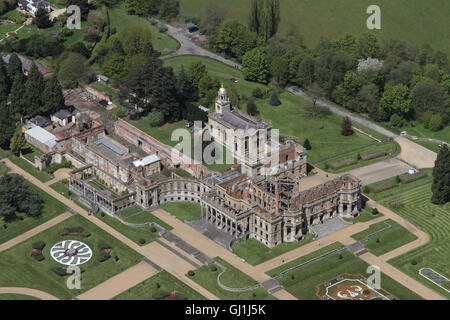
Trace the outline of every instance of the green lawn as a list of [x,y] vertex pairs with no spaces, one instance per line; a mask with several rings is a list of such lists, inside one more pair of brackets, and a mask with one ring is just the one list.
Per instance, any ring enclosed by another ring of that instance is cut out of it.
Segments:
[[18,294],[0,294],[0,300],[40,300],[38,298],[26,295]]
[[[291,30],[299,33],[304,40],[306,45],[313,46],[317,44],[322,37],[335,39],[349,33],[356,35],[368,31],[366,21],[369,16],[366,12],[368,6],[374,4],[371,0],[322,0],[282,0],[280,4],[281,23],[278,31],[285,33]],[[447,16],[450,9],[450,2],[438,0],[432,0],[425,2],[421,0],[380,0],[375,3],[381,8],[381,29],[370,31],[381,39],[393,39],[404,40],[412,44],[419,45],[429,42],[435,49],[450,52],[450,45],[446,31],[450,29],[450,23]],[[228,18],[235,18],[246,25],[251,0],[227,0],[219,2],[221,6],[226,8]],[[181,10],[182,15],[191,17],[196,16],[202,16],[203,9],[208,0],[180,0]]]
[[0,231],[0,243],[3,243],[53,218],[66,211],[67,207],[62,203],[57,200],[39,188],[33,185],[27,181],[31,191],[36,193],[40,195],[43,200],[43,205],[42,212],[41,216],[36,218],[32,217],[28,217],[22,213],[17,215],[23,217],[23,220],[18,220],[11,222],[6,223],[7,227],[6,230],[4,227],[5,223],[1,220]]
[[117,214],[126,221],[132,223],[140,224],[148,222],[152,222],[156,223],[161,226],[167,230],[171,230],[174,228],[155,216],[151,213],[143,210],[137,206],[134,206],[119,212]]
[[[300,300],[316,300],[320,299],[316,294],[317,290],[316,286],[326,281],[345,273],[365,276],[367,279],[371,274],[366,274],[368,264],[351,253],[346,250],[340,253],[334,253],[322,259],[290,272],[279,280],[280,284],[290,293]],[[422,299],[420,297],[394,280],[382,273],[381,276],[381,287],[402,300],[413,300]],[[319,254],[314,253],[315,257]],[[339,256],[343,257],[340,260]]]
[[53,176],[52,176],[45,172],[41,171],[40,171],[35,167],[23,159],[19,157],[13,156],[12,155],[9,159],[15,164],[17,165],[30,174],[42,182],[47,182],[53,179]]
[[[109,225],[136,243],[140,245],[144,245],[149,243],[159,237],[159,233],[160,229],[156,226],[153,228],[149,226],[141,227],[134,227],[128,226],[124,224],[118,220],[105,214],[102,218],[102,213],[97,213],[96,217]],[[144,240],[143,244],[140,240]]]
[[[218,275],[222,272],[222,268],[214,264],[209,266],[205,265],[195,271],[195,275],[193,276],[186,275],[222,300],[260,300],[275,299],[273,296],[268,294],[267,291],[262,288],[250,291],[238,292],[231,292],[223,289],[218,285],[217,280]],[[214,259],[228,269],[221,277],[221,282],[228,287],[237,288],[251,286],[258,283],[250,277],[218,257]],[[212,271],[214,266],[217,271]]]
[[428,173],[428,177],[406,184],[401,184],[394,188],[375,194],[367,195],[392,210],[429,234],[431,240],[426,244],[408,252],[389,261],[393,265],[410,276],[439,293],[448,299],[450,294],[439,288],[429,281],[419,275],[418,270],[423,267],[429,267],[449,278],[450,274],[450,203],[443,205],[435,205],[430,202],[431,196],[431,183],[432,181],[431,170],[424,170]]
[[20,27],[20,24],[1,24],[0,22],[0,39],[4,38],[7,34],[7,33],[12,32]]
[[[147,279],[141,283],[124,292],[113,298],[115,300],[155,300],[152,296],[155,293],[159,291],[171,292],[175,291],[183,295],[189,300],[206,300],[206,298],[166,271],[162,271],[157,274]],[[158,283],[160,287],[158,289]]]
[[296,242],[285,242],[273,248],[269,248],[257,240],[255,239],[250,239],[240,242],[233,244],[232,247],[233,253],[246,260],[250,265],[256,265],[276,257],[282,254],[306,244],[313,240],[313,235],[308,233],[302,241]]
[[170,203],[162,205],[161,208],[175,216],[182,221],[186,220],[191,221],[196,220],[201,217],[201,209],[200,205],[192,203],[181,202],[179,203]]
[[[1,253],[0,254],[0,286],[28,287],[44,291],[63,299],[70,299],[84,292],[136,264],[142,260],[143,257],[81,216],[77,215]],[[78,240],[87,244],[93,250],[93,257],[86,263],[81,266],[82,276],[80,289],[69,290],[66,285],[67,278],[56,275],[51,269],[63,266],[53,260],[49,254],[51,247],[58,242],[65,239]],[[66,227],[82,227],[92,235],[86,238],[74,236],[62,237],[57,232]],[[32,243],[40,240],[47,244],[43,251],[45,260],[38,262],[29,256],[32,248]],[[111,258],[102,263],[98,261],[99,253],[99,246],[102,241],[112,247]],[[115,261],[115,256],[119,256],[119,261]]]
[[386,222],[388,223],[393,227],[371,238],[366,242],[364,242],[364,246],[372,253],[377,256],[381,255],[392,250],[417,239],[417,237],[411,233],[405,228],[400,225],[396,222],[390,219],[386,220],[375,224],[373,224],[367,229],[356,234],[352,235],[352,238],[359,241],[363,239],[371,233],[375,232],[382,229],[388,226],[384,223]]
[[436,153],[439,153],[440,149],[440,144],[438,143],[433,142],[429,141],[423,141],[415,140],[414,142]]
[[7,165],[0,164],[0,176],[4,174],[9,172],[10,171],[9,167],[5,166]]
[[407,131],[408,134],[415,136],[421,137],[432,138],[442,140],[449,142],[450,142],[450,126],[446,126],[440,130],[436,131],[432,131],[428,129],[424,128],[423,124],[413,121],[415,122],[412,122],[407,126],[397,129],[400,131]]
[[118,32],[119,32],[126,28],[133,27],[137,26],[149,30],[152,34],[152,40],[153,48],[159,51],[163,54],[167,54],[178,49],[180,44],[176,40],[165,33],[160,33],[158,28],[150,23],[147,19],[134,15],[128,15],[125,10],[122,3],[120,8],[110,8],[109,11],[110,19],[112,28],[116,28]]
[[34,163],[35,159],[34,157],[37,156],[39,157],[43,155],[44,153],[40,150],[29,143],[27,142],[23,148],[21,150],[23,156],[27,159]]
[[67,198],[70,198],[69,190],[67,185],[60,181],[55,183],[51,185],[50,186],[50,187]]

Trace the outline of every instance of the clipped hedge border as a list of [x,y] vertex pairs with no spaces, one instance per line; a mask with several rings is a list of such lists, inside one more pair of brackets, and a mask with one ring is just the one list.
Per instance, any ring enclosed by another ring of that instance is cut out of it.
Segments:
[[370,187],[370,191],[376,193],[378,193],[392,188],[397,186],[398,184],[394,182],[390,181],[388,181],[383,183]]
[[361,155],[361,159],[367,161],[365,160],[369,160],[383,156],[387,155],[386,154],[386,152],[382,151],[373,151],[373,152],[362,154]]
[[336,162],[330,164],[330,167],[335,170],[340,169],[344,167],[352,165],[356,163],[357,163],[357,161],[353,159],[346,159]]
[[409,175],[407,175],[400,177],[400,180],[401,182],[406,184],[412,182],[426,177],[427,176],[425,173],[421,172],[419,172]]

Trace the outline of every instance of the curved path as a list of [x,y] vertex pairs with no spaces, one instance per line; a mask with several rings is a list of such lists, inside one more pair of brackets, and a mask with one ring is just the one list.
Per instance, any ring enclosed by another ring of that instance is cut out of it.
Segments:
[[37,298],[41,300],[58,300],[60,299],[56,297],[43,291],[38,290],[29,288],[17,287],[0,287],[0,294],[18,294],[30,296]]

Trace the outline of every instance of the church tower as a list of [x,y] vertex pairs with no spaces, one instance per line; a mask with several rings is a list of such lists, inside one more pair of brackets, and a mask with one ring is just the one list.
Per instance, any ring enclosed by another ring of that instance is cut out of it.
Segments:
[[227,92],[222,83],[221,87],[219,90],[218,94],[218,98],[216,99],[215,108],[215,112],[217,113],[221,113],[224,111],[230,111],[231,109],[231,105]]

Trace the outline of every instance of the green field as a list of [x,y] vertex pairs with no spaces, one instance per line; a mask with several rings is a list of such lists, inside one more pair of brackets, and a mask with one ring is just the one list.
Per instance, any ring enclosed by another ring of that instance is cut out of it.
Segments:
[[[274,299],[274,297],[268,294],[267,291],[262,288],[250,291],[238,292],[232,292],[222,289],[217,282],[217,276],[223,271],[220,267],[214,264],[209,266],[205,265],[195,271],[195,275],[193,276],[186,275],[222,300],[261,300]],[[215,260],[227,268],[227,271],[220,277],[222,284],[231,288],[241,288],[256,285],[256,281],[241,271],[237,269],[219,257],[216,257]],[[215,271],[211,270],[214,266],[217,270]]]
[[[39,194],[43,200],[42,215],[36,218],[27,216],[23,214],[18,214],[18,216],[23,217],[23,220],[17,220],[12,222],[4,223],[2,219],[0,229],[0,243],[3,243],[53,218],[66,211],[67,207],[62,203],[57,200],[39,188],[33,185],[27,181],[31,191]],[[6,223],[7,228],[3,227]]]
[[20,27],[20,24],[4,24],[0,23],[0,39],[4,38],[7,34],[7,33],[12,32]]
[[182,221],[186,220],[191,221],[196,220],[201,217],[201,207],[197,204],[191,203],[181,202],[179,203],[170,203],[162,205],[161,208],[175,216]]
[[[81,216],[77,215],[5,251],[0,253],[0,286],[28,287],[44,291],[62,299],[70,299],[84,292],[141,261],[143,257]],[[67,278],[56,275],[51,269],[63,266],[53,260],[49,253],[52,246],[63,239],[79,240],[87,244],[93,250],[93,257],[86,263],[81,266],[82,276],[80,289],[69,290],[66,285]],[[57,232],[66,227],[81,227],[92,234],[87,238],[75,236],[61,237]],[[43,251],[45,260],[38,262],[29,256],[32,249],[32,243],[40,240],[47,244]],[[104,262],[98,262],[100,241],[112,246],[111,259]],[[115,256],[119,256],[119,261],[115,261]]]
[[[394,1],[380,0],[375,3],[369,0],[281,0],[280,5],[281,20],[279,29],[282,34],[291,30],[300,34],[308,46],[313,46],[317,44],[321,37],[335,39],[349,33],[356,35],[368,31],[366,21],[369,16],[366,12],[369,5],[377,4],[381,10],[381,29],[371,31],[381,39],[394,39],[403,40],[419,46],[425,43],[431,44],[434,48],[450,52],[450,43],[447,36],[450,25],[448,14],[450,10],[450,2],[439,0],[424,1],[420,0],[398,0]],[[251,0],[225,0],[216,3],[227,9],[227,18],[235,18],[246,24]],[[204,6],[210,0],[180,0],[182,15],[191,17],[202,15]]]
[[67,198],[70,198],[70,192],[67,185],[60,181],[55,183],[51,185],[50,186],[50,187]]
[[[206,300],[206,298],[166,271],[162,271],[157,274],[147,279],[141,283],[124,292],[113,298],[113,300],[156,300],[151,296],[155,293],[159,291],[171,292],[175,291],[185,296],[189,300]],[[160,287],[158,289],[158,283]]]
[[374,215],[371,213],[371,209],[367,207],[363,209],[362,209],[359,215],[355,218],[342,218],[347,222],[351,222],[354,224],[360,222],[364,222],[372,220],[380,217],[384,215],[383,214],[379,212],[378,214]]
[[53,176],[52,176],[45,172],[39,170],[35,167],[23,159],[19,157],[13,156],[12,155],[9,159],[15,164],[42,182],[47,182],[53,179]]
[[0,176],[4,174],[9,172],[10,171],[9,167],[5,166],[7,165],[0,164]]
[[[371,275],[366,273],[368,264],[351,253],[345,250],[340,253],[334,253],[318,261],[313,262],[296,270],[290,272],[279,280],[280,284],[290,293],[300,300],[316,300],[320,299],[316,294],[318,285],[333,278],[345,273],[349,274],[362,275],[367,278]],[[413,300],[422,299],[420,297],[394,280],[382,273],[381,276],[381,287],[402,300]],[[320,254],[325,252],[313,253],[309,259]]]
[[136,243],[140,245],[145,245],[149,243],[159,237],[159,233],[161,230],[156,226],[153,228],[149,226],[138,227],[134,227],[128,226],[124,224],[120,221],[106,214],[103,217],[101,213],[97,213],[96,217],[127,237]]
[[38,298],[26,295],[18,294],[0,294],[0,300],[40,300]]
[[370,234],[377,231],[387,227],[386,222],[390,224],[393,227],[371,238],[366,242],[364,242],[364,246],[372,253],[377,256],[381,255],[417,239],[417,237],[411,233],[405,228],[400,225],[391,219],[386,220],[375,224],[373,224],[367,229],[356,234],[352,235],[352,238],[359,241],[363,239]]
[[[294,137],[301,145],[307,137],[312,145],[312,150],[308,151],[308,160],[314,161],[349,150],[372,143],[374,140],[367,136],[356,132],[350,136],[341,136],[340,131],[342,120],[340,116],[331,113],[321,117],[311,117],[307,111],[307,107],[311,106],[311,103],[300,98],[288,92],[284,91],[280,96],[282,105],[276,107],[269,105],[269,99],[258,99],[255,101],[260,112],[260,116],[271,123],[274,129],[280,129],[280,136],[287,137]],[[250,96],[253,89],[257,87],[262,88],[266,88],[265,86],[244,80],[240,71],[217,61],[208,58],[187,56],[172,58],[165,60],[165,65],[173,67],[176,72],[183,64],[186,67],[191,61],[201,61],[207,68],[208,72],[218,78],[228,89],[235,88],[240,95]],[[129,121],[134,125],[158,139],[160,139],[151,133],[157,134],[165,128],[151,130],[148,125],[148,121],[142,119],[137,122]],[[231,83],[229,79],[230,75],[240,81],[237,83]],[[163,138],[167,141],[167,133]]]
[[156,223],[161,226],[167,230],[171,230],[174,228],[169,225],[155,216],[151,213],[143,210],[137,206],[134,206],[119,212],[116,214],[126,221],[130,223],[142,224],[143,223],[152,222]]
[[369,194],[368,196],[384,205],[401,216],[409,220],[413,224],[429,234],[431,240],[426,244],[409,252],[388,261],[393,265],[413,278],[419,281],[449,299],[450,295],[429,281],[419,275],[418,270],[423,267],[429,267],[449,278],[450,274],[450,203],[443,205],[435,205],[430,203],[431,195],[431,170],[424,170],[428,173],[428,177],[406,184],[401,184],[395,188],[374,194]]
[[134,15],[128,15],[125,10],[122,3],[121,8],[110,8],[109,11],[110,19],[112,28],[116,28],[118,32],[119,32],[126,28],[133,27],[137,26],[149,30],[152,34],[152,42],[154,49],[158,50],[163,54],[167,54],[178,49],[180,44],[176,40],[165,33],[161,33],[157,27],[152,25],[147,19]]
[[302,241],[296,242],[285,242],[273,248],[269,248],[256,239],[248,239],[244,241],[233,244],[232,247],[233,253],[246,260],[250,265],[256,265],[276,257],[282,254],[292,250],[308,243],[313,240],[313,234],[308,233]]

